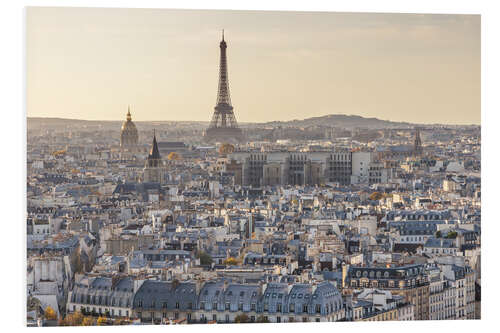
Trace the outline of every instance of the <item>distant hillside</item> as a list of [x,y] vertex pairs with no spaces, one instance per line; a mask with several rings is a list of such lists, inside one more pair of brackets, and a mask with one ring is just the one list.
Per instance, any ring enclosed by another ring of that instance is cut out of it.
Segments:
[[[41,126],[46,128],[66,126],[69,127],[92,127],[109,126],[120,127],[124,120],[86,120],[78,119],[34,117],[27,117],[27,127],[30,129],[36,128]],[[186,125],[206,126],[209,122],[185,121],[138,121],[134,120],[134,122],[143,126],[149,127],[151,126],[179,124]]]
[[276,121],[265,123],[262,125],[275,127],[278,126],[286,127],[291,126],[297,127],[320,126],[337,127],[348,128],[361,127],[378,129],[387,128],[402,127],[402,128],[415,126],[413,124],[405,122],[395,122],[373,118],[367,118],[355,115],[333,114],[319,117],[314,117],[301,120],[295,120],[282,122]]
[[[248,128],[263,127],[301,127],[318,126],[337,127],[349,129],[357,127],[361,127],[373,129],[396,128],[401,128],[412,127],[416,125],[406,122],[395,122],[373,118],[367,118],[355,115],[332,114],[319,117],[314,117],[301,120],[281,121],[275,121],[263,123],[246,123],[240,122],[240,126]],[[85,126],[114,125],[119,126],[124,120],[116,120],[112,121],[108,120],[83,120],[75,119],[53,118],[27,117],[28,128],[41,125],[46,126]],[[206,121],[134,121],[146,125],[154,125],[163,124],[167,125],[178,124],[204,126],[208,124]]]

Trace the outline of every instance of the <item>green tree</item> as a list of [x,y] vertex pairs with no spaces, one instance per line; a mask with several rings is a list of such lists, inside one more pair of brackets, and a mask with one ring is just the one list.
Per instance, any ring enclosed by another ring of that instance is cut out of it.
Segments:
[[435,238],[441,238],[442,236],[442,234],[440,230],[437,231],[435,236],[437,237]]
[[446,237],[446,238],[451,239],[455,239],[457,236],[457,232],[455,231],[449,231]]
[[200,264],[203,265],[211,265],[213,261],[212,257],[208,254],[205,252],[201,251],[198,255],[198,257],[200,260]]

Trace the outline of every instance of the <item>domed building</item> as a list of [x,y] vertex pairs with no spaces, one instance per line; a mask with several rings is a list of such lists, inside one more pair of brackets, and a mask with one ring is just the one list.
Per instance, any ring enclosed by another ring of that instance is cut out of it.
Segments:
[[132,121],[132,119],[130,111],[130,107],[129,106],[126,120],[123,124],[121,129],[120,146],[122,148],[132,148],[137,146],[138,142],[138,131],[135,125]]

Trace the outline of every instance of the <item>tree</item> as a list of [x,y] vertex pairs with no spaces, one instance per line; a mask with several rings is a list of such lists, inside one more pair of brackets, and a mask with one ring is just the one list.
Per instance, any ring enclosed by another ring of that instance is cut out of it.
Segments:
[[94,319],[92,317],[88,316],[86,317],[84,317],[83,322],[82,320],[81,326],[93,326],[94,324]]
[[457,236],[457,232],[455,231],[449,231],[446,237],[446,238],[451,239],[455,239]]
[[219,149],[219,154],[221,155],[225,155],[233,153],[235,151],[235,147],[232,145],[228,143],[225,143],[221,145]]
[[382,194],[378,192],[373,192],[369,197],[370,200],[377,201],[382,199],[383,198],[383,194]]
[[257,319],[257,323],[268,323],[270,322],[267,317],[265,317],[261,315],[261,317],[260,315]]
[[437,231],[435,236],[437,237],[435,238],[441,238],[442,236],[442,234],[440,230]]
[[167,157],[168,160],[172,160],[177,161],[182,159],[181,155],[176,152],[170,152]]
[[103,317],[104,316],[99,316],[99,318],[97,320],[97,325],[102,326],[107,324],[107,318]]
[[57,320],[57,314],[52,307],[48,306],[47,307],[44,314],[46,319],[49,320]]
[[231,265],[229,266],[238,265],[238,263],[237,259],[233,257],[230,257],[223,262],[226,265]]
[[75,312],[67,315],[66,316],[64,320],[65,326],[81,326],[84,318],[82,313],[80,312]]
[[198,257],[200,260],[200,264],[203,265],[211,265],[213,261],[212,257],[208,254],[205,252],[201,251],[200,253],[199,251]]
[[235,318],[235,323],[248,323],[249,321],[249,317],[245,314],[244,313],[237,315]]

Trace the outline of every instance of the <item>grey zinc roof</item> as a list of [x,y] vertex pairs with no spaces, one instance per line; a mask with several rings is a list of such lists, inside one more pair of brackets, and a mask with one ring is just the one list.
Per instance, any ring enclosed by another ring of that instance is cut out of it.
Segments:
[[146,280],[137,291],[133,303],[133,307],[139,309],[161,311],[166,305],[166,309],[171,310],[176,309],[176,304],[179,303],[179,310],[188,310],[190,305],[194,309],[197,297],[195,284],[191,282],[179,282],[174,289],[175,284],[172,282]]
[[453,248],[455,247],[455,243],[453,239],[438,238],[430,237],[426,242],[424,246],[426,247],[437,248]]

